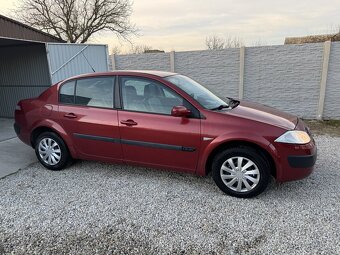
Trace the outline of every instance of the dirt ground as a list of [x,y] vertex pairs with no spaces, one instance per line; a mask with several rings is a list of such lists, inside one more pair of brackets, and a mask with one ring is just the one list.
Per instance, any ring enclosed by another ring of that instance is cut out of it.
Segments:
[[322,121],[312,120],[304,120],[304,121],[311,130],[313,134],[321,135],[326,134],[330,135],[331,136],[340,136],[340,120],[326,120]]

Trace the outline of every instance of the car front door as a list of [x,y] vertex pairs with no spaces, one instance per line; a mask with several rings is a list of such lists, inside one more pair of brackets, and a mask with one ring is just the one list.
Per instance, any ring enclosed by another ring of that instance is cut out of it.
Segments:
[[[201,123],[198,110],[196,109],[182,97],[168,87],[155,80],[130,76],[121,76],[119,79],[121,95],[122,109],[118,111],[119,126],[124,160],[131,163],[137,163],[151,166],[172,168],[193,173],[196,169],[200,146],[200,125]],[[183,105],[192,111],[191,117],[177,117],[171,116],[171,109],[175,106]]]
[[67,82],[61,86],[59,96],[59,116],[63,127],[71,138],[75,147],[81,158],[90,159],[94,159],[110,161],[122,161],[122,150],[119,141],[118,113],[114,106],[114,95],[115,77],[107,76],[99,76],[91,78],[84,78]]

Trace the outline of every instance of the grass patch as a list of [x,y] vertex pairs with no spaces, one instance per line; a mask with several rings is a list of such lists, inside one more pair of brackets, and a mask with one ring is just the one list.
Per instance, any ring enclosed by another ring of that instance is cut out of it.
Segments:
[[322,121],[314,120],[304,120],[304,121],[311,130],[313,134],[319,134],[317,135],[327,134],[333,136],[340,136],[340,120],[326,120]]

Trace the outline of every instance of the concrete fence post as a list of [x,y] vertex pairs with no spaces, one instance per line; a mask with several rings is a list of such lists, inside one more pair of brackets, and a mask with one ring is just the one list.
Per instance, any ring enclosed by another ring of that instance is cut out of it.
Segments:
[[170,54],[170,70],[171,72],[175,72],[175,51],[171,51]]
[[116,65],[115,54],[112,54],[111,57],[111,65],[112,71],[116,70]]
[[239,94],[239,99],[243,99],[244,93],[244,72],[245,54],[245,48],[243,45],[241,48],[240,46],[240,50],[239,67],[239,91],[238,96]]
[[323,118],[324,105],[326,90],[327,81],[328,71],[329,61],[331,46],[331,41],[327,41],[324,43],[323,58],[322,73],[321,77],[320,88],[320,92],[319,101],[318,105],[317,116],[316,116],[318,120],[322,120]]

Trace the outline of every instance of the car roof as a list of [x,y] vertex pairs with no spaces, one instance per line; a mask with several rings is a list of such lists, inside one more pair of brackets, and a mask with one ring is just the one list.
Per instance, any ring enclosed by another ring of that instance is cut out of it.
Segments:
[[176,73],[163,71],[149,70],[116,70],[118,71],[104,72],[97,72],[85,74],[78,75],[64,80],[66,81],[67,80],[78,78],[93,77],[101,76],[120,75],[135,75],[139,76],[150,75],[161,77],[165,77],[173,75],[177,74]]

